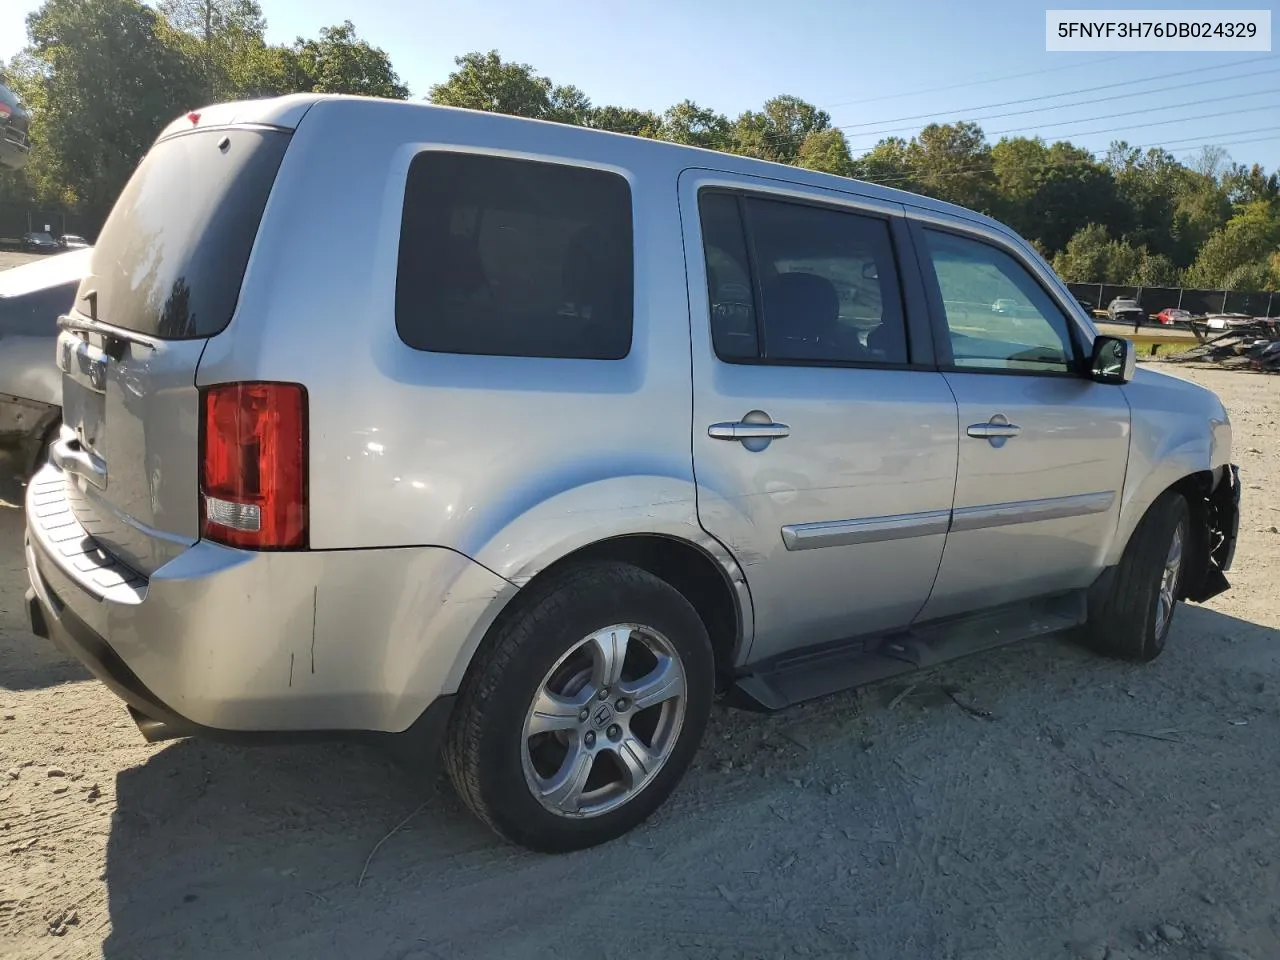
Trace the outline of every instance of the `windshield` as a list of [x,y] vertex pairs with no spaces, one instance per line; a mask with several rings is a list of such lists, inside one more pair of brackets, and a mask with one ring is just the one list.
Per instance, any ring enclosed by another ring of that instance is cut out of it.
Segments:
[[265,205],[290,137],[285,131],[223,128],[181,135],[159,142],[143,160],[114,207],[100,235],[93,258],[91,276],[85,279],[81,294],[96,290],[96,318],[115,326],[166,339],[204,338],[220,332],[230,321]]

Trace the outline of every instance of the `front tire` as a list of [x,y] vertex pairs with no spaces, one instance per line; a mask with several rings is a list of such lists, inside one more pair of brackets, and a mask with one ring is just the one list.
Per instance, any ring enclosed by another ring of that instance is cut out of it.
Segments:
[[1138,662],[1152,661],[1162,652],[1183,588],[1187,560],[1191,554],[1190,510],[1184,496],[1169,490],[1152,505],[1135,530],[1118,566],[1107,595],[1096,608],[1091,608],[1085,634],[1088,643],[1101,653]]
[[714,693],[714,664],[709,637],[700,616],[680,592],[646,571],[620,562],[573,566],[532,587],[484,642],[462,686],[445,747],[446,764],[458,793],[477,816],[508,840],[545,853],[586,848],[618,837],[642,822],[666,799],[690,764],[706,726]]

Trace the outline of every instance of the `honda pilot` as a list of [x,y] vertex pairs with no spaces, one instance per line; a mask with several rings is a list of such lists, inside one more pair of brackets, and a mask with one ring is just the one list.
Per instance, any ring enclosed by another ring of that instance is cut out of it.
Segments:
[[[563,851],[611,840],[640,823],[666,799],[692,762],[715,699],[767,711],[1026,638],[1070,630],[1102,653],[1144,662],[1162,653],[1179,601],[1203,601],[1228,588],[1240,498],[1227,413],[1213,392],[1136,366],[1131,343],[1099,334],[1066,287],[1024,239],[980,213],[877,185],[669,143],[466,110],[326,94],[210,106],[177,119],[162,133],[115,204],[57,339],[64,424],[26,498],[30,620],[119,694],[148,739],[195,735],[241,741],[380,734],[427,762],[438,750],[469,808],[506,839],[543,851]],[[1018,303],[1017,319],[990,307]]]

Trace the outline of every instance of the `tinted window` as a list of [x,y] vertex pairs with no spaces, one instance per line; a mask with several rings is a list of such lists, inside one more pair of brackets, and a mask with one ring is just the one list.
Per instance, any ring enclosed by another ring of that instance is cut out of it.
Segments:
[[[763,341],[755,355],[767,360],[824,363],[907,363],[907,348],[903,311],[887,221],[873,217],[787,202],[744,197],[737,201],[744,215],[751,249],[752,281],[744,283],[746,248],[733,239],[734,214],[727,199],[714,201],[708,193],[703,208],[716,351],[725,359],[751,356],[753,311],[760,310]],[[754,299],[739,304],[738,300],[743,287],[754,288]]]
[[1067,317],[1028,271],[1014,257],[986,243],[932,230],[925,230],[931,259],[941,295],[956,367],[1029,371],[1062,372],[1072,369],[1075,360]]
[[158,143],[143,160],[116,203],[100,235],[93,260],[93,275],[84,281],[82,292],[97,290],[97,318],[114,325],[158,337],[176,339],[206,337],[220,332],[230,321],[265,205],[290,137],[286,132],[224,129],[181,135]]
[[703,193],[699,201],[705,253],[712,338],[717,355],[725,359],[757,358],[759,354],[755,304],[744,232],[737,196],[723,193]]
[[79,282],[71,282],[7,297],[0,297],[0,335],[54,337],[57,332],[57,318],[71,309]]
[[401,234],[396,305],[397,328],[404,342],[417,349],[452,353],[620,360],[630,351],[633,320],[632,222],[629,184],[618,174],[564,165],[459,153],[425,152],[415,157],[409,169]]

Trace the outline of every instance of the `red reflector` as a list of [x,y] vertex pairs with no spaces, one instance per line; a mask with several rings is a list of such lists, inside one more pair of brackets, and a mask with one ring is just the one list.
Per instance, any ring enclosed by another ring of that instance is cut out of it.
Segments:
[[306,442],[307,400],[304,387],[296,384],[258,382],[217,385],[202,392],[201,530],[204,538],[236,547],[265,550],[304,548],[307,540],[307,459]]
[[191,112],[186,116],[193,125],[197,125],[199,121],[201,116],[201,112]]

